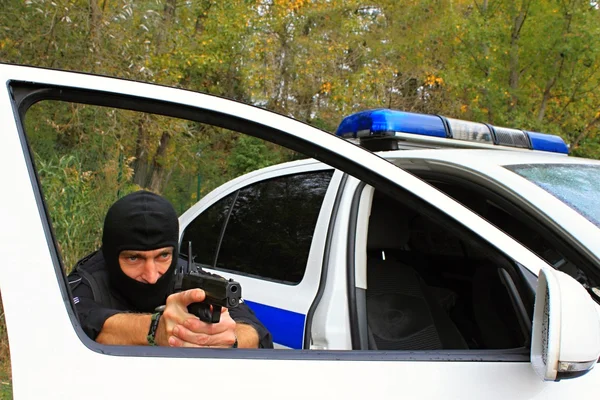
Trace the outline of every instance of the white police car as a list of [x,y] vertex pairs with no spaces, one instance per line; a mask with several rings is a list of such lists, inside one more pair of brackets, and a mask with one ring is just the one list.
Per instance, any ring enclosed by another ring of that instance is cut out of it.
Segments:
[[[452,219],[426,207],[408,193],[400,200],[392,200],[388,194],[323,163],[307,160],[283,164],[247,174],[214,191],[181,217],[184,247],[190,239],[196,246],[196,260],[225,272],[243,283],[246,300],[272,332],[277,345],[298,349],[358,349],[403,350],[447,349],[491,350],[526,348],[529,339],[532,287],[525,288],[533,272],[521,267],[504,268],[498,254],[464,232]],[[393,150],[378,153],[382,157],[430,183],[494,224],[559,270],[580,281],[596,300],[600,299],[600,208],[595,203],[600,193],[600,162],[566,156],[567,145],[557,136],[515,130],[441,117],[388,110],[360,112],[343,120],[336,133],[343,137],[359,138],[364,148]],[[396,324],[395,320],[417,311],[432,316]],[[407,298],[419,297],[423,303],[407,310],[394,303],[407,302]],[[397,337],[389,336],[392,329],[407,330]],[[448,200],[437,200],[442,210]]]
[[[533,151],[415,150],[375,154],[339,138],[280,115],[224,99],[188,91],[102,77],[0,64],[0,136],[0,175],[7,189],[0,196],[0,252],[0,287],[9,336],[15,398],[135,397],[140,398],[235,395],[252,398],[395,398],[402,396],[425,398],[559,398],[595,395],[600,387],[600,371],[594,367],[600,354],[600,309],[579,281],[592,293],[597,289],[598,245],[594,215],[585,205],[586,197],[570,196],[578,185],[550,196],[551,187],[571,165],[586,173],[598,164],[563,156],[537,155]],[[197,260],[242,283],[244,298],[270,329],[278,345],[298,350],[257,350],[181,349],[100,345],[90,340],[78,324],[23,126],[23,115],[33,103],[47,99],[121,108],[208,123],[273,141],[315,158],[266,168],[236,179],[215,190],[180,217],[183,248],[191,239]],[[457,145],[460,135],[447,119],[439,119],[453,129],[437,140]],[[411,133],[393,121],[382,130],[399,138]],[[340,134],[362,135],[367,128],[353,123]],[[554,175],[544,175],[542,164],[566,166]],[[544,136],[528,135],[532,143],[544,142]],[[570,199],[571,208],[562,204],[562,195]],[[412,125],[424,127],[425,121],[414,120]]]

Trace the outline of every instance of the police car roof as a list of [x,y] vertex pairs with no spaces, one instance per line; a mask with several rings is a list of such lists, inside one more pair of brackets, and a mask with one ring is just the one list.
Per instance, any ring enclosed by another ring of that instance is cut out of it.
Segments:
[[449,149],[438,148],[434,149],[425,149],[384,151],[375,153],[386,159],[419,159],[444,161],[459,165],[471,166],[483,164],[503,166],[507,165],[530,164],[579,164],[600,165],[600,160],[596,160],[571,156],[567,157],[559,154],[546,152],[530,151],[494,150],[480,149]]

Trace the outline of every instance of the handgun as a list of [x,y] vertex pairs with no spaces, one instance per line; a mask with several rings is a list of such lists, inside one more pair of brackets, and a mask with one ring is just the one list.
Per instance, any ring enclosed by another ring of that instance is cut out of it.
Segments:
[[174,291],[178,292],[196,288],[204,290],[206,297],[204,301],[188,305],[188,312],[195,315],[205,322],[210,323],[219,323],[222,307],[234,308],[239,305],[241,297],[241,285],[232,279],[227,279],[218,275],[204,271],[199,265],[193,262],[192,249],[191,240],[188,244],[188,259],[186,264],[178,264],[175,273],[175,280]]

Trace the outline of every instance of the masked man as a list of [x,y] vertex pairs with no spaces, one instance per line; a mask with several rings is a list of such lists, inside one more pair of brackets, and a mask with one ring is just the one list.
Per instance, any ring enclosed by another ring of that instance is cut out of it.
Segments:
[[145,191],[138,191],[122,198],[111,206],[105,217],[101,249],[80,260],[68,278],[79,320],[87,336],[100,343],[115,345],[153,345],[183,347],[216,347],[273,348],[272,339],[270,334],[245,303],[241,302],[239,306],[230,310],[223,309],[218,323],[206,323],[188,312],[187,305],[205,300],[205,292],[199,288],[173,293],[174,273],[178,259],[178,241],[179,231],[177,214],[171,204],[161,196]]

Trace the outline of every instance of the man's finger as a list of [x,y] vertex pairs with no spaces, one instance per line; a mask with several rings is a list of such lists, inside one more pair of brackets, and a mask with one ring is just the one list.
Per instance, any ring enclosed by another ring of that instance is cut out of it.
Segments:
[[168,342],[170,347],[181,347],[194,348],[198,348],[202,346],[194,345],[196,344],[186,342],[180,339],[175,336],[170,336]]
[[172,331],[175,338],[180,340],[183,347],[189,347],[184,344],[186,343],[195,345],[193,346],[210,347],[231,347],[235,341],[235,335],[232,330],[230,330],[214,335],[208,335],[204,333],[198,333],[191,331],[184,327],[179,325]]
[[208,323],[204,322],[197,318],[189,318],[184,321],[183,325],[188,329],[194,332],[199,333],[203,333],[211,335],[218,334],[226,331],[235,329],[235,323],[230,317],[228,313],[221,315],[221,321],[218,323]]
[[190,304],[204,301],[205,297],[205,292],[201,289],[191,289],[175,294],[177,302],[186,307]]
[[205,345],[209,344],[210,339],[210,335],[203,333],[198,333],[191,331],[185,327],[181,325],[177,325],[173,330],[173,336],[185,342],[192,343],[196,345]]

